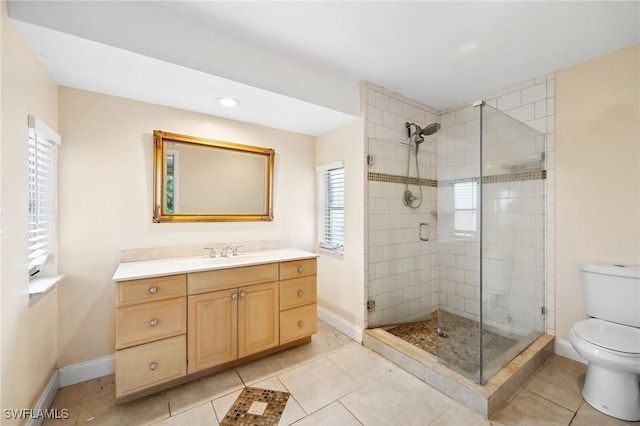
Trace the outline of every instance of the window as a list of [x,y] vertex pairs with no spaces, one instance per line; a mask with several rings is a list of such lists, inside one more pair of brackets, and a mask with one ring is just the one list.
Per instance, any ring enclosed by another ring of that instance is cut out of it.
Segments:
[[28,174],[28,200],[29,204],[28,211],[29,216],[28,241],[28,255],[29,277],[34,278],[44,266],[52,253],[56,235],[57,174],[56,176],[57,148],[61,141],[60,136],[35,117],[29,115],[28,120],[29,139]]
[[454,184],[454,233],[456,237],[471,238],[475,236],[477,229],[477,207],[478,203],[477,190],[478,185],[477,182],[462,182]]
[[319,179],[319,246],[324,249],[331,250],[340,253],[344,251],[344,174],[344,168],[342,162],[321,166],[316,169]]

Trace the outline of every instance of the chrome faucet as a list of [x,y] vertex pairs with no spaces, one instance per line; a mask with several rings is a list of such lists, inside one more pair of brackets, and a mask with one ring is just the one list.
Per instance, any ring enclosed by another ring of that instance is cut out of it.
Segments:
[[229,250],[231,250],[235,247],[231,246],[227,246],[223,248],[221,252],[221,257],[228,257]]
[[238,248],[243,247],[245,246],[243,245],[238,245],[233,248],[233,256],[237,256],[238,254]]
[[210,250],[209,255],[210,258],[215,258],[216,256],[216,252],[214,248],[212,247],[205,247],[204,249]]

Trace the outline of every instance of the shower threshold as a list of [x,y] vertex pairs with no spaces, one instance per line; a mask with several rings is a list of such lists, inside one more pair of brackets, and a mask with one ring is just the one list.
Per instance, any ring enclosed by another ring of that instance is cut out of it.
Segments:
[[491,417],[533,374],[553,353],[554,343],[554,335],[543,334],[499,371],[482,386],[439,363],[437,357],[390,333],[380,328],[363,330],[363,345],[391,361],[421,380],[487,419]]

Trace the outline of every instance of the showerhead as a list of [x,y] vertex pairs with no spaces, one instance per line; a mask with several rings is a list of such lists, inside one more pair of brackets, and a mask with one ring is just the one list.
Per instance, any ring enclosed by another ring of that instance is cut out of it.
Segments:
[[422,143],[424,140],[424,136],[429,136],[435,134],[440,128],[440,123],[433,123],[429,125],[422,128],[415,123],[406,122],[405,126],[407,129],[409,139],[412,136],[410,127],[413,126],[415,127],[415,131],[414,135],[416,144]]
[[440,128],[441,127],[439,123],[433,123],[420,130],[420,133],[425,135],[428,136],[436,133]]

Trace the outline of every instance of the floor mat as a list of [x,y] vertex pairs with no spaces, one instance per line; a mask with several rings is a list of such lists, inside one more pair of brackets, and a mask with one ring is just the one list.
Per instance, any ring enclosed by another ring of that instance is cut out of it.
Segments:
[[252,387],[245,387],[225,416],[220,425],[231,426],[266,426],[277,425],[284,410],[290,394],[286,392],[256,388]]

